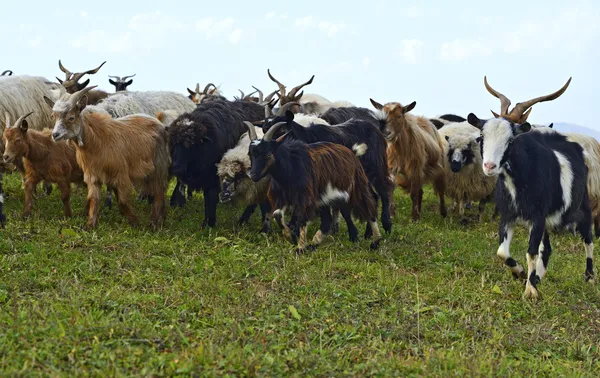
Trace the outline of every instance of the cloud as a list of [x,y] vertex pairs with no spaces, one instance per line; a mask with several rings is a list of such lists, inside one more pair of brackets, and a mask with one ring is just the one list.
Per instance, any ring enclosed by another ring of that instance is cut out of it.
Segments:
[[416,64],[420,59],[421,53],[423,46],[423,42],[419,40],[415,39],[408,40],[402,40],[402,48],[400,54],[404,59],[406,63],[412,64]]
[[196,30],[201,34],[203,34],[206,39],[220,38],[225,37],[233,44],[237,44],[240,40],[243,34],[243,29],[235,27],[235,20],[230,17],[219,20],[215,20],[211,18],[205,18],[196,22]]
[[332,23],[325,21],[321,21],[318,27],[321,31],[325,32],[328,36],[328,37],[332,37],[339,32],[345,29],[345,27],[346,27],[344,23]]
[[273,11],[269,11],[271,12],[266,13],[264,18],[267,20],[269,20],[275,17],[276,17],[277,13],[278,12]]
[[85,19],[89,18],[88,17],[88,12],[86,11],[80,11],[80,16]]
[[366,68],[368,68],[370,66],[371,60],[369,57],[364,57],[362,61],[363,66]]

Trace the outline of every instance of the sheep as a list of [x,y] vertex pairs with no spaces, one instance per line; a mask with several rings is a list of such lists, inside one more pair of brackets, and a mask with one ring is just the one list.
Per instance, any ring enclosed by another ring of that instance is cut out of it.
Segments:
[[99,108],[103,109],[107,112],[114,118],[118,118],[133,114],[144,114],[154,116],[158,112],[169,110],[176,111],[180,114],[193,111],[196,107],[195,104],[183,95],[175,92],[167,91],[122,91],[111,95],[97,104]]
[[3,71],[0,75],[1,76],[11,76],[13,75],[13,71],[11,70],[7,70]]
[[127,87],[132,84],[133,80],[134,79],[126,80],[128,79],[136,76],[136,74],[132,74],[134,75],[123,76],[125,77],[113,76],[109,75],[109,83],[115,86],[115,92],[126,91],[127,91]]
[[[235,147],[226,152],[221,160],[217,165],[217,172],[221,186],[221,191],[219,195],[219,199],[221,203],[236,202],[241,202],[247,205],[246,209],[239,219],[238,224],[242,224],[247,223],[250,217],[255,210],[259,205],[262,213],[262,227],[261,232],[268,233],[272,217],[272,213],[267,196],[267,192],[270,178],[266,177],[255,183],[248,177],[248,172],[250,172],[251,164],[248,154],[250,139],[248,134],[244,133]],[[247,121],[243,122],[255,128],[255,134],[259,137],[263,136],[262,129],[254,126]]]
[[420,116],[415,116],[408,114],[416,105],[416,101],[404,106],[396,102],[391,102],[384,105],[370,99],[373,106],[380,112],[379,118],[386,121],[385,135],[388,141],[387,155],[389,164],[397,184],[410,193],[412,202],[412,220],[416,223],[420,218],[423,192],[422,186],[429,181],[433,184],[434,192],[440,197],[439,212],[444,219],[447,215],[444,195],[445,191],[445,160],[443,156],[444,146],[444,140],[435,127],[427,118]]
[[[439,129],[439,133],[445,140],[445,154],[447,161],[445,165],[446,171],[446,189],[445,193],[457,203],[459,216],[464,217],[465,201],[479,201],[479,217],[480,221],[487,202],[493,199],[493,195],[496,183],[496,177],[484,175],[481,165],[481,154],[479,142],[480,130],[466,122],[448,124]],[[467,219],[463,218],[461,222],[465,223]]]
[[[73,73],[65,68],[59,59],[59,69],[65,73],[65,80],[62,80],[57,77],[56,78],[68,93],[72,94],[83,89],[89,84],[90,80],[88,78],[84,83],[79,83],[79,81],[84,75],[89,74],[89,75],[97,73],[102,66],[106,63],[106,61],[96,68],[88,71],[77,73]],[[86,95],[88,99],[86,104],[95,105],[109,96],[109,93],[101,90],[95,90],[90,92]]]
[[[216,165],[222,158],[225,153],[236,146],[241,136],[245,132],[244,119],[254,121],[250,112],[246,113],[247,109],[234,102],[219,100],[212,100],[198,105],[194,111],[180,115],[168,128],[168,136],[172,161],[172,172],[181,182],[195,190],[202,189],[204,193],[205,211],[205,216],[201,227],[214,227],[216,222],[216,210],[220,188]],[[252,106],[259,107],[262,113],[264,111],[260,105],[248,102]],[[177,195],[175,190],[173,196]]]
[[169,165],[169,157],[165,127],[154,117],[142,114],[137,114],[119,118],[112,118],[107,112],[96,106],[86,106],[86,94],[96,86],[91,86],[72,94],[65,93],[55,102],[44,96],[45,101],[52,110],[56,122],[51,136],[55,142],[62,140],[81,140],[83,144],[75,143],[77,161],[84,173],[84,180],[88,186],[87,207],[89,209],[86,230],[97,227],[99,209],[100,185],[105,184],[116,189],[120,211],[128,220],[131,225],[138,225],[138,219],[131,209],[131,194],[134,187],[153,198],[151,224],[155,229],[162,226],[166,216],[165,193],[167,185]]
[[[377,125],[378,121],[373,117],[369,120],[353,118],[343,123],[331,126],[325,122],[320,122],[318,118],[304,126],[295,121],[295,115],[290,109],[299,103],[291,102],[280,108],[278,116],[266,122],[262,127],[265,132],[274,124],[284,121],[285,129],[290,131],[289,138],[300,140],[306,143],[325,142],[331,142],[341,144],[349,148],[356,144],[365,143],[368,147],[366,154],[360,160],[367,175],[370,184],[375,190],[369,190],[374,196],[378,195],[382,202],[382,212],[381,219],[385,231],[390,233],[392,225],[390,211],[390,203],[392,199],[393,183],[391,182],[386,157],[386,142]],[[366,237],[370,237],[370,229],[368,225]]]
[[251,141],[249,151],[251,162],[250,176],[254,182],[258,182],[269,174],[271,178],[268,194],[272,209],[291,210],[291,229],[293,239],[298,238],[296,253],[303,253],[307,247],[306,239],[307,223],[320,214],[321,225],[308,248],[312,249],[321,243],[329,231],[332,219],[330,209],[339,209],[347,223],[352,240],[357,242],[357,231],[352,220],[352,215],[368,223],[372,231],[371,249],[379,248],[381,238],[376,220],[377,212],[376,203],[368,187],[368,181],[358,157],[364,154],[368,148],[364,143],[352,145],[352,150],[340,144],[325,142],[307,144],[298,140],[288,140],[284,141],[271,139],[285,122],[274,124],[259,140],[250,124],[246,124]]
[[[569,140],[567,136],[549,129],[542,131],[531,127],[527,120],[534,104],[556,99],[566,91],[571,79],[556,92],[519,103],[509,112],[510,99],[492,88],[484,76],[484,83],[487,90],[501,101],[501,114],[492,111],[495,118],[483,121],[471,112],[468,117],[468,122],[482,131],[483,169],[485,174],[498,176],[495,198],[501,214],[499,229],[500,243],[497,254],[511,270],[514,277],[526,279],[525,297],[536,299],[540,296],[537,287],[546,273],[551,252],[549,232],[574,226],[585,244],[586,260],[585,279],[592,284],[594,279],[593,262],[592,214],[588,190],[588,170],[585,160],[583,147],[578,143]],[[527,254],[528,272],[511,257],[509,250],[516,222],[524,222],[530,229]]]
[[72,213],[70,203],[71,182],[83,185],[83,172],[77,163],[75,149],[73,145],[66,141],[53,142],[50,129],[46,129],[42,131],[28,130],[28,123],[26,119],[32,112],[20,117],[11,128],[10,123],[10,116],[6,113],[6,122],[7,128],[4,132],[2,137],[5,148],[3,159],[5,163],[12,163],[23,158],[26,178],[25,193],[25,207],[23,213],[23,218],[28,218],[31,214],[33,203],[33,190],[41,180],[57,184],[60,191],[66,217],[70,217]]

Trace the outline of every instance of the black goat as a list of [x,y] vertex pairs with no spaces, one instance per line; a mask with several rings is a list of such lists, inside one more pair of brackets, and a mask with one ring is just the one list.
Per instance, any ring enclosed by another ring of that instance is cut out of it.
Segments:
[[[204,190],[205,218],[202,225],[213,227],[216,221],[216,210],[220,188],[216,165],[227,151],[236,146],[241,136],[246,130],[243,121],[253,115],[249,112],[245,112],[231,102],[219,100],[215,100],[200,104],[193,112],[180,115],[171,125],[168,129],[170,150],[172,161],[172,174],[176,176],[180,182],[194,190]],[[181,195],[177,187],[172,196]]]
[[[498,175],[495,198],[501,217],[499,229],[500,243],[497,254],[511,269],[514,277],[527,279],[525,297],[538,298],[537,285],[545,275],[551,251],[549,231],[574,225],[584,242],[587,260],[585,274],[586,280],[593,281],[594,274],[593,269],[592,215],[588,197],[587,182],[588,169],[585,164],[583,150],[579,144],[568,141],[566,136],[556,132],[531,130],[531,125],[527,122],[520,124],[514,123],[504,118],[497,118],[485,121],[481,120],[471,113],[468,117],[468,122],[482,131],[481,139],[483,154],[483,172],[489,176]],[[515,224],[521,220],[530,226],[529,244],[527,252],[528,274],[511,256],[509,250]]]
[[298,252],[302,252],[306,247],[307,222],[320,214],[321,220],[320,230],[315,234],[310,249],[320,244],[330,228],[332,219],[331,209],[339,209],[348,224],[349,232],[353,241],[358,241],[357,231],[352,221],[352,215],[362,221],[368,222],[373,236],[371,246],[372,250],[378,248],[380,241],[380,235],[376,219],[377,213],[377,205],[369,190],[367,177],[357,156],[361,156],[368,147],[364,144],[352,145],[352,151],[341,144],[324,142],[308,144],[297,140],[280,141],[284,136],[277,140],[272,140],[273,136],[285,122],[281,122],[272,126],[262,139],[257,139],[254,128],[247,125],[251,141],[249,151],[251,162],[250,176],[255,183],[270,174],[271,178],[268,192],[268,196],[272,209],[291,210],[291,231],[293,239],[298,238]]
[[[368,147],[365,155],[360,159],[372,189],[370,191],[376,200],[381,197],[382,207],[381,221],[384,229],[387,233],[391,232],[392,225],[390,212],[394,185],[390,178],[386,152],[386,141],[378,126],[380,121],[375,118],[372,112],[367,113],[363,111],[350,108],[333,108],[324,113],[327,118],[336,121],[353,114],[360,114],[359,117],[352,117],[344,122],[333,125],[312,124],[306,127],[294,122],[294,112],[285,109],[297,103],[288,103],[281,108],[284,113],[266,122],[263,126],[265,133],[274,124],[284,121],[285,125],[282,130],[290,131],[288,138],[299,140],[306,143],[329,142],[340,144],[351,149],[354,145],[364,143]],[[365,237],[370,237],[371,228],[367,226]]]

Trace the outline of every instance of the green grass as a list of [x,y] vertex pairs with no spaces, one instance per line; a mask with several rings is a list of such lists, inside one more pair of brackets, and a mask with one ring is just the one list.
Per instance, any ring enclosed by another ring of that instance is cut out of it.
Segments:
[[[425,196],[422,222],[411,224],[409,196],[396,190],[397,209],[393,232],[385,237],[380,250],[372,252],[364,239],[357,246],[348,241],[345,226],[313,253],[296,257],[290,244],[274,233],[267,237],[256,232],[260,227],[256,213],[249,227],[234,227],[242,208],[220,206],[217,229],[199,230],[203,212],[202,196],[197,194],[183,209],[170,210],[165,228],[156,234],[147,230],[149,206],[136,201],[135,207],[144,227],[132,230],[116,210],[103,209],[97,231],[82,232],[85,219],[80,215],[85,195],[82,189],[75,190],[72,207],[77,216],[65,221],[56,188],[50,197],[38,197],[31,219],[22,222],[23,194],[17,174],[5,176],[7,228],[0,232],[0,376],[310,376],[597,376],[600,369],[600,296],[597,287],[584,283],[585,259],[583,245],[574,235],[555,235],[548,275],[539,287],[542,299],[537,303],[522,299],[524,284],[514,280],[496,256],[498,223],[490,220],[492,208],[487,209],[485,223],[462,226],[454,212],[445,221],[437,214],[437,203],[428,189]],[[512,246],[513,255],[524,263],[526,231],[519,228]]]

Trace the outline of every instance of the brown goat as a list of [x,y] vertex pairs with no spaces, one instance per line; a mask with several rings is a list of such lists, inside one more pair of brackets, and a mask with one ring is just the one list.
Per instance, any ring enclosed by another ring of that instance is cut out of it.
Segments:
[[423,192],[422,186],[430,181],[433,185],[434,191],[440,197],[440,214],[445,218],[447,214],[444,195],[445,189],[445,172],[444,168],[445,160],[443,154],[445,142],[435,127],[427,118],[411,115],[407,113],[417,105],[415,101],[405,107],[395,101],[382,105],[370,98],[372,105],[381,112],[386,122],[386,128],[385,132],[388,143],[387,155],[390,169],[396,177],[396,183],[410,193],[412,202],[412,221],[418,221],[420,217]]
[[[106,61],[96,68],[82,72],[73,73],[63,66],[59,59],[59,67],[61,71],[65,73],[65,80],[57,79],[64,87],[67,92],[72,94],[85,88],[91,81],[88,79],[82,83],[78,82],[85,74],[89,75],[96,74],[99,70],[106,62]],[[95,90],[87,93],[86,96],[88,105],[96,105],[102,100],[108,97],[110,93],[100,90]]]
[[26,180],[25,185],[25,206],[23,214],[24,219],[30,216],[32,210],[34,189],[41,180],[52,183],[56,183],[61,193],[61,199],[64,205],[64,212],[66,217],[70,217],[72,213],[70,203],[71,183],[83,184],[83,172],[77,163],[76,158],[75,148],[66,141],[52,142],[51,131],[47,129],[42,131],[28,130],[28,123],[26,118],[30,113],[19,118],[11,128],[10,125],[10,117],[6,113],[6,122],[7,128],[3,135],[3,142],[5,149],[3,158],[6,163],[10,163],[23,159]]
[[161,227],[166,217],[165,193],[168,180],[169,156],[166,139],[167,137],[164,125],[154,117],[139,114],[114,119],[106,112],[92,106],[86,108],[86,93],[95,87],[88,87],[73,94],[63,93],[56,103],[46,97],[43,98],[52,109],[56,122],[52,135],[53,141],[72,140],[76,146],[76,158],[84,173],[84,180],[88,186],[88,201],[89,213],[86,229],[94,228],[97,224],[101,185],[106,184],[114,188],[118,198],[120,212],[127,217],[131,225],[138,225],[138,220],[131,210],[131,197],[134,187],[139,191],[149,195],[153,201],[151,217],[151,224],[155,227]]

